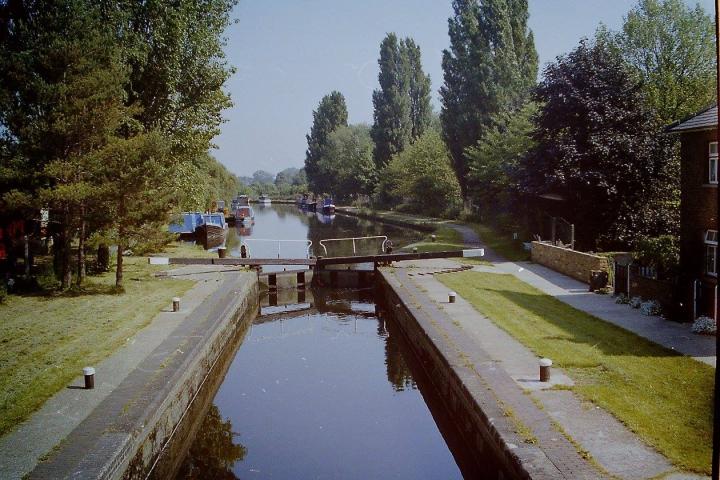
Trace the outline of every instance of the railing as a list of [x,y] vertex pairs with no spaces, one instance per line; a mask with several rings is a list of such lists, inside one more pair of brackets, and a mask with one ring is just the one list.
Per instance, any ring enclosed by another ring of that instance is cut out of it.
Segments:
[[[319,245],[323,248],[324,254],[326,256],[328,256],[328,252],[326,243],[328,244],[332,242],[352,242],[352,255],[357,255],[357,245],[358,241],[368,241],[372,240],[383,241],[380,245],[380,252],[375,253],[381,253],[385,252],[385,248],[388,240],[387,236],[369,236],[367,237],[349,237],[345,238],[325,239],[319,241]],[[366,254],[369,252],[360,252]]]
[[305,258],[310,258],[311,253],[312,241],[310,240],[287,240],[267,239],[263,239],[247,238],[243,240],[241,246],[245,245],[249,256],[251,251],[250,246],[247,242],[264,242],[270,244],[277,244],[277,258],[281,258],[281,246],[284,244],[305,244]]

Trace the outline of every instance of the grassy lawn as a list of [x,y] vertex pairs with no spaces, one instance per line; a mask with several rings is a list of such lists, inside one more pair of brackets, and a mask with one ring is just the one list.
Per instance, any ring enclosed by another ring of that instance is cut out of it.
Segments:
[[530,259],[530,252],[524,250],[521,242],[513,239],[507,234],[503,234],[486,225],[476,224],[469,224],[477,233],[482,241],[490,249],[510,261],[525,261]]
[[610,412],[648,443],[669,458],[678,468],[705,474],[710,474],[712,437],[712,404],[714,380],[714,368],[670,351],[636,335],[578,310],[531,287],[513,276],[476,272],[463,272],[438,276],[442,282],[472,303],[474,307],[538,355],[551,358],[556,365],[564,369],[576,382],[573,391]]
[[421,241],[406,246],[401,249],[402,251],[411,252],[413,248],[417,248],[419,252],[432,252],[453,250],[464,249],[464,244],[463,239],[461,234],[452,228],[440,226],[433,233],[436,237],[435,243],[431,240],[431,234],[426,235]]
[[[114,272],[88,277],[83,290],[61,293],[52,291],[34,295],[9,295],[6,304],[0,305],[0,426],[0,434],[7,432],[25,419],[55,393],[68,385],[72,379],[79,375],[83,366],[95,365],[123,345],[129,337],[148,324],[162,308],[169,305],[172,297],[181,295],[191,288],[193,281],[155,278],[152,274],[168,267],[148,265],[146,257],[126,257],[125,262],[125,294],[114,293]],[[193,246],[175,245],[168,253],[178,255],[200,254]]]

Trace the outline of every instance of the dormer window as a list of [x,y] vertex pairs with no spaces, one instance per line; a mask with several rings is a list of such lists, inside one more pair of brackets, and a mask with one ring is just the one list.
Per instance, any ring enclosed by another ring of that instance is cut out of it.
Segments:
[[709,176],[708,180],[710,184],[718,184],[718,142],[710,142],[709,145],[709,155],[708,168]]

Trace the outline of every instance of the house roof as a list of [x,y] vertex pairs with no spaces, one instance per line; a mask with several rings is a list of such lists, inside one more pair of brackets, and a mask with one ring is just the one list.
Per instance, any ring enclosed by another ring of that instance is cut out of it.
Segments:
[[667,131],[671,133],[678,133],[692,131],[712,130],[718,126],[718,110],[717,105],[713,105],[698,113],[686,119],[673,123],[667,127]]

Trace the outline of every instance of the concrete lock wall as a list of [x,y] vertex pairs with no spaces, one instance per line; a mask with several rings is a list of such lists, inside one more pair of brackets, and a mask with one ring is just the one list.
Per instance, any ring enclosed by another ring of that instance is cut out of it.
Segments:
[[608,258],[568,249],[537,241],[533,241],[531,257],[532,261],[545,266],[583,282],[589,283],[592,270],[608,271]]
[[[198,428],[198,424],[188,423],[195,417],[203,418],[197,411],[204,412],[223,378],[239,342],[232,339],[244,336],[258,311],[258,282],[255,273],[242,274],[236,300],[220,316],[172,379],[171,391],[165,392],[158,396],[150,417],[144,427],[130,443],[125,463],[120,463],[114,475],[108,475],[108,478],[145,479],[151,474],[152,478],[173,477],[193,436],[192,431]],[[158,462],[162,454],[164,458]]]
[[483,402],[476,398],[478,390],[472,383],[473,375],[455,357],[454,349],[440,337],[431,333],[424,324],[424,320],[415,316],[407,307],[387,273],[381,271],[377,278],[376,290],[380,301],[391,311],[407,342],[435,388],[442,398],[466,444],[482,457],[487,478],[510,479],[526,479],[531,478],[522,462],[498,430],[497,424],[502,416],[500,405],[494,399],[489,402]]

